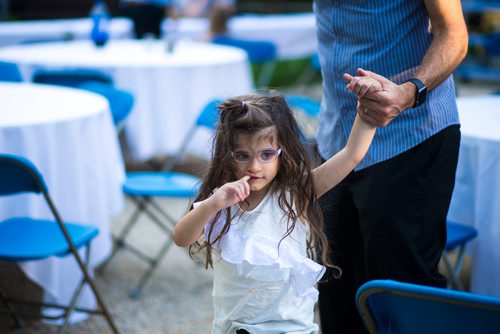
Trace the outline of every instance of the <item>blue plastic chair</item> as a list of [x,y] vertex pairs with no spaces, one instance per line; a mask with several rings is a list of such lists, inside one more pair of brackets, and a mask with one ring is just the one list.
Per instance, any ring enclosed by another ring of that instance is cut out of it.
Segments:
[[298,124],[301,129],[304,136],[302,141],[311,144],[315,142],[316,124],[317,118],[320,112],[320,102],[313,99],[309,97],[298,95],[288,94],[284,96],[287,103],[294,113]]
[[[203,127],[213,130],[218,119],[217,105],[221,100],[213,100],[206,105],[199,115],[195,123],[185,136],[177,152],[171,162],[164,166],[163,171],[159,172],[131,172],[127,173],[126,181],[122,190],[135,205],[135,209],[125,225],[115,238],[113,251],[111,256],[104,265],[107,266],[120,249],[126,249],[148,264],[148,268],[140,277],[137,283],[129,294],[131,298],[138,298],[144,286],[158,266],[172,244],[171,234],[176,222],[155,200],[155,198],[178,198],[193,199],[198,192],[201,181],[198,177],[187,174],[170,171],[183,156],[186,148],[197,129]],[[152,257],[146,254],[126,240],[133,227],[144,214],[163,231],[169,236],[167,240],[156,255]]]
[[240,48],[246,51],[250,64],[261,64],[262,67],[256,79],[256,85],[259,87],[266,87],[268,86],[274,72],[277,62],[277,50],[275,45],[273,42],[260,40],[249,40],[236,38],[225,35],[213,37],[212,42],[216,44],[231,46]]
[[357,292],[356,297],[357,308],[367,328],[371,334],[429,334],[456,333],[465,334],[488,333],[497,333],[500,328],[500,298],[453,290],[450,290],[388,280],[374,280],[363,284]]
[[[37,193],[43,196],[55,220],[35,219],[28,217],[15,217],[0,222],[0,260],[11,262],[33,261],[45,259],[52,256],[61,256],[72,255],[77,262],[82,272],[83,277],[72,297],[69,305],[45,305],[65,311],[61,316],[55,317],[40,315],[45,318],[54,319],[64,318],[64,322],[60,332],[65,330],[69,318],[74,310],[96,314],[104,316],[113,332],[119,333],[110,314],[87,269],[90,252],[91,241],[98,235],[98,229],[92,226],[63,222],[50,196],[46,185],[41,174],[33,164],[25,158],[13,155],[0,154],[0,196],[14,195],[22,193]],[[15,305],[33,304],[27,301],[18,300],[8,297],[4,292],[0,291],[0,299],[5,309],[0,312],[11,315],[17,326],[21,328],[22,324],[19,316],[30,316],[30,314],[16,309]],[[89,285],[97,300],[100,310],[92,310],[76,308],[76,303],[85,284]],[[77,249],[86,247],[86,254],[85,263],[81,258]]]
[[[464,287],[460,277],[462,267],[464,258],[466,245],[471,241],[475,239],[478,233],[474,227],[451,222],[447,222],[447,240],[443,254],[443,262],[448,273],[448,287],[457,289],[464,290]],[[453,251],[457,251],[457,256],[455,261],[453,261],[449,253]]]
[[13,82],[22,82],[23,80],[17,64],[9,62],[0,61],[0,81]]
[[36,83],[58,85],[72,87],[77,87],[82,84],[88,82],[99,82],[105,84],[113,85],[113,81],[111,77],[104,73],[96,70],[88,69],[73,69],[55,70],[42,69],[35,71],[32,77],[32,81]]
[[121,131],[134,105],[134,96],[127,91],[117,89],[109,84],[96,81],[88,81],[78,85],[78,88],[93,92],[102,95],[108,100],[114,124],[117,128],[118,132]]
[[108,100],[113,118],[113,120],[119,131],[123,128],[125,120],[132,109],[134,102],[134,96],[129,92],[124,90],[118,89],[114,87],[112,78],[106,74],[96,70],[88,69],[72,69],[70,70],[39,70],[34,73],[32,80],[36,83],[58,85],[82,89],[102,95]]

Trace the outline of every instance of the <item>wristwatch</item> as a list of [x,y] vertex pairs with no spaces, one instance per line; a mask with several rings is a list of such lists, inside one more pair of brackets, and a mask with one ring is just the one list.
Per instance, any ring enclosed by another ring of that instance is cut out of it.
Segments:
[[415,85],[417,89],[415,99],[415,101],[412,107],[413,108],[415,108],[421,105],[425,102],[427,94],[427,86],[420,80],[416,78],[411,78],[407,80],[406,81],[406,82],[410,82],[414,84]]

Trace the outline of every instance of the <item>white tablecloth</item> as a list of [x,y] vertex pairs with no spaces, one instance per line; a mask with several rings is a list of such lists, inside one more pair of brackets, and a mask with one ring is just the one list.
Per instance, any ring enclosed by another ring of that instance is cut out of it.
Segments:
[[461,97],[457,100],[461,122],[462,138],[455,185],[448,218],[453,221],[474,226],[478,231],[477,240],[473,242],[469,249],[473,262],[471,282],[471,291],[479,293],[500,296],[500,96],[483,96]]
[[[95,94],[73,89],[52,86],[18,83],[0,83],[0,152],[24,156],[34,163],[43,175],[55,204],[64,220],[97,226],[100,232],[92,244],[91,269],[110,255],[112,245],[111,241],[110,224],[111,217],[122,210],[124,202],[121,188],[124,178],[123,163],[107,100]],[[81,274],[73,258],[68,257],[62,258],[54,257],[47,260],[21,263],[22,268],[30,278],[44,288],[46,300],[67,303]],[[0,198],[0,220],[15,216],[25,215],[37,218],[53,218],[41,196],[23,194],[16,196]],[[92,307],[95,301],[87,290],[81,301],[81,305]]]
[[[92,26],[92,22],[90,18],[79,18],[75,19],[45,20],[17,21],[0,22],[0,46],[12,45],[22,43],[42,41],[51,41],[73,39],[89,39],[90,33]],[[116,18],[111,20],[109,31],[111,39],[132,38],[133,23],[129,19],[123,18]]]
[[[228,24],[229,34],[234,37],[244,39],[266,40],[274,42],[277,47],[278,57],[281,59],[291,59],[309,56],[317,51],[317,40],[314,13],[310,12],[309,13],[289,14],[266,14],[262,15],[252,14],[241,15],[231,18]],[[182,18],[176,23],[177,29],[176,34],[181,37],[186,37],[197,40],[205,38],[209,28],[209,21],[205,18]],[[172,20],[165,20],[162,26],[162,30],[164,35],[168,33],[172,26]]]
[[[127,123],[125,130],[132,157],[140,160],[147,159],[157,154],[170,154],[176,152],[181,140],[195,120],[204,105],[212,99],[238,94],[248,93],[253,90],[251,73],[246,54],[240,49],[206,43],[179,41],[176,45],[173,53],[167,53],[164,42],[156,41],[119,40],[110,42],[103,48],[96,48],[88,41],[79,41],[12,46],[0,49],[0,60],[16,62],[19,66],[25,80],[31,80],[34,71],[41,68],[59,69],[66,68],[93,68],[109,74],[114,80],[116,87],[130,91],[135,97],[134,109]],[[193,138],[190,153],[205,155],[208,149],[207,134],[203,134]]]

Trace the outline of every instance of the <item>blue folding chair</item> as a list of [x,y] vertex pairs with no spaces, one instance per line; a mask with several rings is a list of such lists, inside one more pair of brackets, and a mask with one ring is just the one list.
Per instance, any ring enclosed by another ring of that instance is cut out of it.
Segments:
[[[474,227],[447,221],[447,240],[443,254],[442,259],[448,274],[448,287],[457,289],[464,290],[464,287],[460,277],[462,267],[464,258],[466,245],[471,241],[475,239],[478,233]],[[450,253],[457,250],[456,259],[454,262]]]
[[[126,249],[148,264],[148,268],[140,277],[137,283],[129,294],[131,298],[138,298],[144,286],[158,266],[172,244],[171,234],[176,222],[155,200],[155,198],[177,198],[192,199],[198,193],[201,180],[197,177],[183,173],[171,172],[172,167],[184,156],[186,148],[197,129],[203,127],[213,130],[218,119],[217,104],[221,101],[213,100],[206,105],[197,118],[195,123],[185,136],[173,160],[166,164],[161,172],[131,172],[127,173],[126,181],[122,190],[135,205],[135,209],[125,225],[115,238],[113,253],[102,268],[103,271],[120,249]],[[145,215],[163,231],[167,234],[168,238],[154,257],[149,256],[126,240],[141,215]]]
[[356,302],[358,310],[367,328],[371,334],[429,334],[456,333],[465,334],[488,333],[497,333],[500,328],[500,298],[453,290],[444,289],[388,280],[374,280],[363,284],[358,290],[356,296]]
[[273,75],[277,62],[277,51],[276,46],[273,42],[260,40],[249,40],[236,38],[224,35],[213,37],[212,42],[216,44],[231,46],[240,48],[246,51],[250,63],[262,65],[262,66],[256,79],[256,83],[257,87],[267,87]]
[[119,132],[123,129],[125,123],[134,105],[134,96],[130,92],[114,88],[112,85],[95,81],[88,81],[78,85],[78,88],[93,92],[101,95],[107,98],[110,108],[114,124]]
[[[113,332],[118,334],[118,330],[93,280],[88,272],[87,266],[89,259],[91,242],[98,234],[98,229],[93,226],[64,222],[54,205],[42,176],[35,166],[27,159],[17,156],[5,154],[0,154],[0,196],[13,195],[24,193],[33,193],[42,194],[55,220],[35,219],[27,217],[15,217],[0,222],[0,260],[11,262],[33,261],[45,259],[52,256],[62,256],[71,255],[75,258],[82,273],[83,277],[72,297],[69,305],[42,304],[10,298],[4,292],[0,291],[0,299],[5,307],[0,313],[11,315],[18,328],[23,326],[19,316],[41,316],[20,311],[15,307],[21,305],[28,305],[47,306],[65,311],[61,315],[56,317],[41,315],[42,317],[50,319],[65,319],[60,331],[64,331],[68,323],[69,318],[75,310],[104,316]],[[98,303],[100,310],[85,309],[76,307],[80,295],[85,284],[89,285]],[[85,263],[81,258],[77,250],[86,247]]]
[[82,84],[88,82],[99,82],[105,84],[113,85],[113,81],[112,78],[103,72],[91,69],[66,69],[62,70],[40,69],[35,71],[32,77],[32,81],[36,83],[58,85],[72,87],[77,87]]
[[17,64],[9,62],[0,61],[0,81],[13,82],[22,82],[23,80]]
[[96,93],[105,97],[108,101],[115,124],[120,131],[123,128],[124,122],[132,108],[134,103],[134,96],[129,92],[124,90],[118,89],[114,87],[112,78],[106,74],[96,70],[88,69],[69,69],[67,70],[39,70],[34,73],[32,80],[36,83],[58,85],[82,89]]

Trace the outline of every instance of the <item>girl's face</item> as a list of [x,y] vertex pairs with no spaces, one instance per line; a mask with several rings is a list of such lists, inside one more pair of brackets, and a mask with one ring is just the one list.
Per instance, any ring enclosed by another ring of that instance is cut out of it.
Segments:
[[250,176],[249,183],[251,192],[266,194],[269,189],[278,172],[280,163],[279,156],[282,150],[277,145],[277,140],[272,138],[255,135],[237,135],[236,140],[235,147],[231,153],[235,162],[235,175],[236,179],[240,179],[246,175]]

